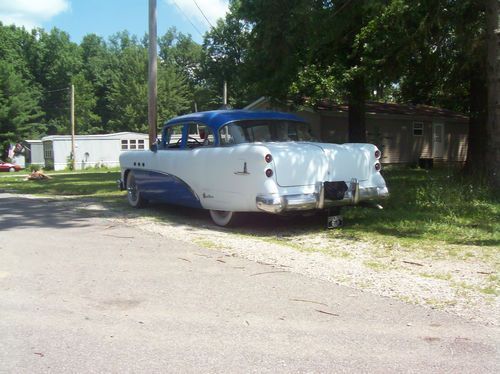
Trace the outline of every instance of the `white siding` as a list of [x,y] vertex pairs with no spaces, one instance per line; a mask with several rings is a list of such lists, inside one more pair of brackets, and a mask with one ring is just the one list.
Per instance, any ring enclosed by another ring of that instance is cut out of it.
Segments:
[[[121,144],[121,140],[144,140],[145,148],[148,148],[148,134],[126,133],[113,134],[86,136],[77,136],[75,140],[75,151],[76,169],[84,169],[89,167],[100,166],[115,167],[119,166],[119,157],[122,151]],[[43,138],[46,143],[49,139],[52,143],[54,166],[54,170],[63,170],[68,167],[68,159],[71,153],[71,136],[51,136]]]

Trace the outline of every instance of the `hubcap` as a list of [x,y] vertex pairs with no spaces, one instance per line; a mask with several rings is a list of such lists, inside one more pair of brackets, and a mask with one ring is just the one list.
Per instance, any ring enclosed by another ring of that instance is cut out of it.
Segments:
[[130,178],[129,184],[127,188],[128,196],[131,202],[136,202],[137,198],[137,188],[134,177]]

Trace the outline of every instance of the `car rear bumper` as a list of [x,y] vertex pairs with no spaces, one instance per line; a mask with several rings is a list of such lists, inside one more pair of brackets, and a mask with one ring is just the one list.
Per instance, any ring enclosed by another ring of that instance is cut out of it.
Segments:
[[280,213],[294,211],[312,210],[325,209],[331,207],[353,205],[363,201],[375,201],[384,199],[388,197],[389,193],[386,186],[369,186],[371,187],[360,186],[356,180],[353,180],[347,184],[347,189],[340,198],[336,199],[325,198],[325,189],[323,183],[318,183],[316,187],[316,191],[312,193],[283,195],[279,194],[264,194],[256,196],[256,205],[259,210],[270,213]]

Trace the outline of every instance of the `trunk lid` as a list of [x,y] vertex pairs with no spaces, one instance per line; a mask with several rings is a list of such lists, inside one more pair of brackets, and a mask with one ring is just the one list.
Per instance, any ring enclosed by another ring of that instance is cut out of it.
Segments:
[[324,143],[318,145],[320,145],[329,161],[329,173],[328,180],[333,181],[349,181],[353,178],[355,178],[359,181],[368,180],[370,169],[370,151],[365,144],[341,144],[343,145]]
[[318,181],[323,180],[327,172],[328,166],[328,161],[322,148],[314,143],[284,142],[286,143],[278,143],[266,144],[273,157],[275,167],[276,179],[279,186],[286,187],[309,185],[313,185]]
[[275,168],[276,179],[278,184],[283,187],[288,187],[310,185],[325,181],[350,181],[353,177],[361,181],[368,179],[370,158],[368,150],[364,149],[354,144],[346,144],[342,145],[323,143],[295,142],[287,142],[285,143],[276,143],[266,144],[273,157]]

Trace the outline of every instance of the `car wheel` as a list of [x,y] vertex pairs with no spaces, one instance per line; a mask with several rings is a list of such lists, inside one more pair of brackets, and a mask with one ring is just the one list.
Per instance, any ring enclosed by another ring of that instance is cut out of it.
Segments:
[[8,171],[11,172],[15,172],[16,171],[14,167],[10,167]]
[[229,211],[214,210],[210,210],[210,215],[212,219],[216,225],[225,227],[227,226],[231,226],[235,225],[237,221],[238,213],[233,212]]
[[127,177],[127,197],[129,204],[133,207],[137,208],[141,208],[145,206],[147,202],[147,200],[143,198],[142,194],[136,182],[134,172],[130,171]]

